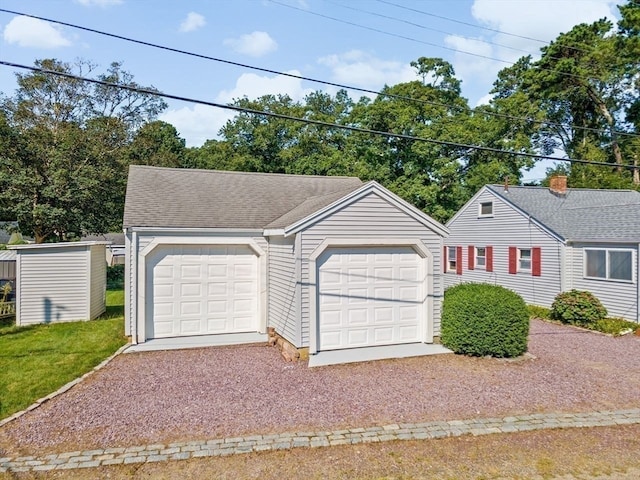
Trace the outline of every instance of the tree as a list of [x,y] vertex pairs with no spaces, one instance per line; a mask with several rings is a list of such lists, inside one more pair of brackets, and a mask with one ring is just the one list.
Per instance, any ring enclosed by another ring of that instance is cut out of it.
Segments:
[[[506,112],[516,116],[532,118],[532,122],[521,123],[516,120],[514,126],[532,139],[531,145],[541,154],[550,154],[562,149],[567,157],[584,159],[613,164],[611,169],[600,167],[600,174],[593,176],[591,168],[575,164],[570,170],[569,184],[578,185],[578,177],[591,178],[588,186],[595,187],[607,185],[640,185],[640,174],[631,175],[631,169],[625,168],[636,161],[638,125],[634,123],[634,104],[640,96],[640,42],[637,37],[640,32],[640,5],[632,2],[619,7],[621,15],[617,30],[611,22],[605,19],[589,24],[579,24],[543,48],[541,59],[533,63],[528,56],[501,72],[495,84],[493,106],[499,112]],[[612,175],[619,178],[606,179]]]
[[[76,79],[58,76],[44,72],[34,72],[27,74],[17,74],[18,88],[13,97],[3,98],[1,102],[2,120],[2,155],[0,159],[0,213],[16,218],[25,233],[32,233],[38,243],[54,239],[63,240],[86,233],[104,233],[121,225],[126,171],[123,150],[130,140],[138,126],[150,120],[167,106],[164,101],[153,95],[97,86]],[[82,60],[73,65],[49,59],[36,61],[37,67],[52,71],[83,75],[94,70],[95,66]],[[131,75],[122,71],[118,62],[110,65],[106,79],[119,84],[134,85]]]
[[128,164],[160,166],[161,167],[180,167],[185,166],[186,160],[186,153],[185,140],[181,138],[173,125],[162,121],[157,120],[145,124],[140,127],[135,134],[127,150],[127,154]]

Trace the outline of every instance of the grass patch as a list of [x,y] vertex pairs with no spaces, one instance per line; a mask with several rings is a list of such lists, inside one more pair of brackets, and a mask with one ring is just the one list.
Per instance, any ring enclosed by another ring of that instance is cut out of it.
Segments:
[[537,318],[546,320],[550,320],[550,309],[541,306],[533,305],[527,305],[527,308],[530,318]]
[[0,399],[0,420],[27,407],[36,400],[49,394],[65,384],[89,371],[127,342],[124,335],[123,298],[122,291],[107,291],[107,312],[100,318],[92,321],[34,325],[18,327],[14,325],[0,327]]

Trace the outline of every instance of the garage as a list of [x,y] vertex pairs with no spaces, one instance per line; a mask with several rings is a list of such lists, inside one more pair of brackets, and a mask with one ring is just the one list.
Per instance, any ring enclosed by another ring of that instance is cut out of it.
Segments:
[[318,260],[318,350],[323,351],[421,342],[424,335],[425,309],[425,272],[423,258],[410,246],[362,248],[334,248],[326,250]]
[[147,312],[147,338],[159,338],[249,332],[258,331],[258,260],[256,255],[248,246],[238,245],[160,245],[147,258],[150,295]]

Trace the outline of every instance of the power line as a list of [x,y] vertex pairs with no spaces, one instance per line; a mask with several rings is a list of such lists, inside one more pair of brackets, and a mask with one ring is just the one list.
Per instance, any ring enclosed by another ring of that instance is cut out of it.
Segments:
[[[315,16],[331,20],[337,22],[389,36],[418,43],[453,52],[497,62],[512,66],[515,63],[506,60],[475,53],[422,40],[364,25],[323,14],[306,9],[287,4],[277,0],[266,0],[272,3],[291,9]],[[580,75],[564,72],[556,72],[552,70],[538,67],[534,67],[541,71],[551,72],[559,75],[571,78],[576,78],[582,80],[596,80],[598,79],[588,77],[586,78]]]
[[[26,13],[0,8],[1,12],[24,16],[64,26],[121,40],[167,51],[253,70],[297,79],[354,91],[364,93],[383,96],[389,98],[414,102],[419,104],[458,109],[460,112],[469,110],[460,106],[439,102],[417,99],[411,97],[386,93],[378,91],[304,76],[246,64],[179,49],[149,42],[70,23]],[[571,129],[608,134],[612,133],[623,136],[640,137],[636,134],[620,131],[609,132],[605,130],[592,127],[587,127],[536,119],[528,117],[522,117],[496,112],[485,111],[481,114],[513,120],[519,120],[563,128],[570,127]]]
[[549,43],[543,40],[511,33],[505,32],[500,30],[471,23],[435,14],[412,8],[386,0],[376,0],[377,2],[393,6],[416,13],[418,13],[435,18],[476,28],[518,38],[537,42],[545,44]]
[[[368,14],[374,16],[406,24],[421,29],[452,36],[462,37],[463,36],[451,32],[430,27],[407,20],[380,13],[367,10],[347,5],[344,5],[338,2],[329,0],[323,0],[327,3],[354,11]],[[478,42],[503,48],[531,55],[536,53],[507,45],[476,38],[471,40]]]
[[[461,38],[469,38],[458,34],[451,32],[430,27],[400,18],[395,17],[350,6],[344,5],[338,2],[330,0],[323,0],[327,3],[331,4],[354,11],[368,14],[374,16],[391,20],[413,26],[418,28]],[[485,44],[499,47],[529,55],[535,55],[536,53],[531,51],[479,38],[471,38],[473,41]],[[594,49],[586,49],[571,45],[565,46],[572,50],[581,51],[587,53],[592,53]],[[442,17],[426,12],[422,12],[414,9],[406,8],[408,10],[420,12],[426,15],[432,15],[439,18],[448,19],[448,17]],[[555,60],[560,60],[563,58],[549,55],[548,58]],[[519,36],[497,30],[489,29],[507,35]],[[386,2],[380,2],[403,8],[402,6]],[[460,23],[471,26],[474,26],[469,23],[460,21]],[[537,41],[547,44],[550,43],[538,39]],[[455,21],[453,18],[448,20]]]
[[203,105],[255,115],[259,115],[313,125],[373,135],[377,135],[392,138],[429,143],[444,146],[502,154],[542,160],[548,160],[612,167],[619,167],[634,169],[639,168],[632,165],[621,165],[602,162],[598,162],[582,159],[573,159],[499,149],[497,148],[446,141],[369,129],[347,125],[343,125],[311,119],[302,118],[227,104],[223,104],[160,92],[152,89],[114,83],[80,76],[69,73],[56,71],[0,60],[0,65],[51,75],[134,92],[151,95],[174,100]]

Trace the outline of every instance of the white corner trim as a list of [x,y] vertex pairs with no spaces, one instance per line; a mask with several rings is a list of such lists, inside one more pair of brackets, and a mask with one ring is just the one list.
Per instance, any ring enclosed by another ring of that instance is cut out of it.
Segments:
[[423,306],[424,326],[422,334],[424,343],[433,343],[433,318],[434,308],[433,297],[434,287],[433,283],[434,269],[433,255],[426,247],[421,240],[414,238],[355,239],[351,238],[327,238],[313,250],[309,257],[309,354],[318,354],[318,312],[317,297],[318,293],[317,260],[324,251],[330,248],[351,247],[373,247],[377,246],[396,247],[400,246],[411,247],[423,260],[424,289],[422,295],[424,299]]
[[159,245],[242,245],[247,246],[253,250],[258,256],[262,256],[267,253],[251,238],[247,237],[177,237],[156,237],[140,251],[140,256],[144,257],[147,255]]
[[429,251],[419,238],[396,237],[396,238],[390,237],[376,239],[348,238],[327,238],[313,250],[309,256],[310,261],[316,261],[319,256],[328,248],[345,247],[365,247],[386,246],[391,247],[404,246],[413,248],[422,258],[428,258],[432,256]]

